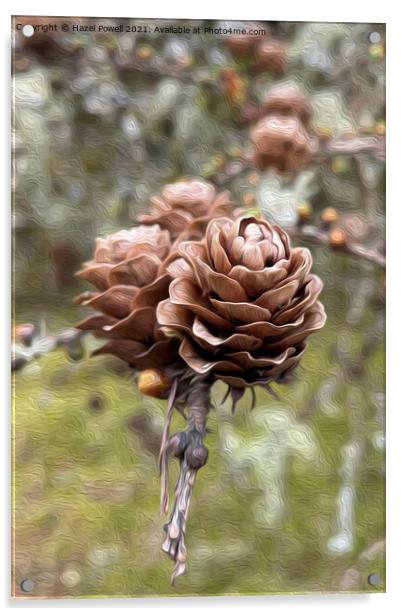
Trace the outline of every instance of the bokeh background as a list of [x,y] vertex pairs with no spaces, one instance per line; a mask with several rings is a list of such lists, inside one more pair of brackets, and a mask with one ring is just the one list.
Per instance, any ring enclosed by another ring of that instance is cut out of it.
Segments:
[[[322,297],[329,318],[326,327],[312,337],[294,383],[275,387],[278,399],[260,390],[254,411],[247,393],[232,416],[229,402],[219,403],[226,388],[217,384],[212,395],[217,409],[211,413],[207,442],[210,452],[209,464],[198,475],[188,526],[189,574],[170,587],[171,561],[160,551],[164,521],[159,516],[159,482],[157,461],[166,403],[139,395],[133,375],[115,358],[90,358],[90,351],[100,343],[89,337],[53,350],[52,335],[73,326],[85,313],[71,299],[86,287],[73,274],[91,255],[96,237],[130,226],[164,185],[185,176],[204,177],[229,188],[235,201],[289,228],[296,228],[302,212],[317,226],[324,208],[334,207],[350,239],[380,254],[384,252],[385,179],[384,160],[377,147],[353,151],[354,139],[384,138],[385,28],[380,24],[251,23],[282,51],[260,59],[231,36],[151,33],[158,26],[238,27],[239,23],[19,17],[13,19],[13,155],[14,325],[35,328],[30,347],[17,341],[16,350],[23,359],[14,374],[13,593],[18,596],[59,597],[384,591],[385,585],[384,556],[384,268],[368,260],[299,239],[312,249],[315,271],[325,281]],[[273,83],[297,83],[314,108],[311,128],[321,146],[335,139],[345,140],[347,146],[319,157],[297,176],[281,176],[274,170],[241,169],[254,110]],[[129,26],[132,32],[72,32],[72,24]],[[58,32],[37,31],[28,39],[19,28],[23,25],[59,24]],[[171,488],[178,468],[171,463]],[[175,418],[173,429],[183,427],[181,417]]]

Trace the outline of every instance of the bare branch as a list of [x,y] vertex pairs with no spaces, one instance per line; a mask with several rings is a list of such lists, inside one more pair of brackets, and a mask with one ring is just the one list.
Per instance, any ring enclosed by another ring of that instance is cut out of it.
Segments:
[[371,262],[384,268],[386,267],[386,259],[384,255],[360,245],[348,242],[336,247],[331,246],[329,239],[329,234],[319,229],[313,225],[303,225],[285,230],[293,237],[304,239],[332,248],[335,250],[344,252]]
[[85,332],[72,328],[61,331],[57,334],[49,335],[45,333],[32,334],[29,338],[15,343],[13,346],[13,354],[11,362],[11,370],[16,371],[35,359],[48,353],[49,352],[61,347],[65,347],[71,355],[75,355],[80,340]]
[[206,423],[210,405],[209,388],[209,383],[199,380],[193,383],[188,397],[189,417],[188,425],[185,431],[174,435],[171,440],[171,447],[174,454],[180,458],[180,471],[175,490],[175,501],[170,519],[164,528],[166,534],[162,548],[171,558],[175,564],[171,580],[173,585],[177,577],[187,572],[187,553],[185,542],[186,525],[193,488],[198,470],[207,463],[208,451],[202,442],[206,432]]

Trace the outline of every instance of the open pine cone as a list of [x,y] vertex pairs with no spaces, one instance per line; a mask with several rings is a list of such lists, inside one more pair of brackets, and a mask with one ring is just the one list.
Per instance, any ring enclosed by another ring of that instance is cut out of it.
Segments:
[[291,248],[288,236],[280,227],[254,217],[243,217],[236,220],[221,218],[210,222],[203,240],[182,242],[178,249],[178,257],[167,266],[173,280],[169,288],[169,298],[160,303],[157,310],[158,321],[166,333],[181,338],[180,355],[197,374],[211,374],[234,388],[242,390],[247,386],[265,385],[272,381],[284,380],[291,375],[305,350],[307,336],[324,325],[326,318],[323,306],[317,299],[322,287],[321,279],[310,273],[312,262],[310,251],[302,247]]
[[151,198],[151,209],[150,214],[143,214],[139,216],[139,221],[144,224],[158,224],[161,228],[166,229],[170,232],[171,239],[176,240],[180,235],[180,239],[201,239],[209,221],[214,218],[233,214],[233,207],[230,201],[228,190],[218,194],[212,184],[201,180],[189,179],[165,186],[161,197],[155,196]]
[[76,302],[95,309],[97,312],[80,323],[77,327],[110,339],[104,346],[97,350],[94,354],[109,353],[114,354],[136,369],[153,368],[169,366],[177,359],[177,344],[172,339],[167,340],[158,329],[156,319],[156,309],[158,302],[168,296],[168,287],[171,279],[165,268],[164,263],[171,250],[171,241],[168,231],[162,229],[157,225],[151,226],[139,226],[129,230],[122,230],[103,239],[98,238],[93,260],[87,263],[79,275],[87,280],[97,288],[98,292],[86,292],[76,298]]

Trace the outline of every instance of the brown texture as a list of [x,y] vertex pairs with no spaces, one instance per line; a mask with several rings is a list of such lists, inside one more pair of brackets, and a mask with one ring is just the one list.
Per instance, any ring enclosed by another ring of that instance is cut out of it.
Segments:
[[286,379],[296,367],[305,349],[307,336],[323,326],[326,318],[323,306],[317,299],[322,287],[321,279],[310,273],[312,261],[310,251],[305,248],[291,248],[288,236],[281,228],[261,219],[244,216],[236,220],[222,218],[210,221],[203,241],[188,241],[180,244],[177,258],[167,267],[173,279],[169,289],[169,298],[159,303],[157,316],[163,330],[180,338],[180,355],[195,372],[204,375],[211,374],[236,389]]
[[253,68],[256,70],[269,70],[276,74],[281,74],[284,70],[286,62],[286,47],[281,41],[265,39],[260,41],[256,47],[255,52],[256,63]]
[[288,84],[277,84],[270,89],[263,100],[263,106],[265,111],[269,114],[292,116],[298,117],[303,124],[307,126],[311,116],[311,106],[308,100],[300,90],[295,86]]
[[252,53],[257,43],[263,39],[263,35],[239,34],[233,34],[228,38],[227,43],[230,50],[233,55],[239,57],[246,56]]
[[311,160],[314,150],[314,143],[307,133],[303,125],[297,117],[270,115],[261,119],[252,129],[250,134],[255,153],[255,162],[261,170],[272,167],[283,173],[295,173],[306,167]]
[[195,179],[189,179],[170,184],[165,186],[161,196],[152,196],[150,213],[139,215],[139,221],[144,224],[158,224],[162,228],[168,230],[172,239],[201,239],[209,221],[213,218],[233,214],[233,207],[230,201],[228,191],[217,193],[215,188],[211,183]]
[[156,307],[159,301],[168,296],[168,287],[171,279],[165,268],[165,261],[171,250],[171,241],[168,231],[162,230],[158,225],[146,226],[142,225],[129,230],[124,230],[97,240],[94,257],[78,274],[97,288],[97,292],[86,292],[76,298],[76,302],[94,309],[98,311],[78,324],[78,328],[91,331],[96,335],[109,338],[108,342],[94,354],[112,353],[136,369],[157,368],[171,365],[177,358],[177,343],[172,339],[166,339],[157,327],[156,316]]

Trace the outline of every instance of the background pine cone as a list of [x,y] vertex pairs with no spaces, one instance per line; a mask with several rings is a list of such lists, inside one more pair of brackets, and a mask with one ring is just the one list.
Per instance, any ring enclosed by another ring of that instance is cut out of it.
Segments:
[[288,236],[280,227],[253,217],[243,217],[233,221],[226,218],[210,221],[204,240],[183,242],[178,249],[179,256],[168,267],[173,279],[169,289],[169,298],[160,303],[157,311],[158,321],[168,333],[174,332],[181,338],[180,355],[195,372],[202,374],[210,373],[237,389],[284,379],[297,365],[305,349],[307,336],[324,325],[326,317],[323,306],[317,299],[322,287],[321,279],[310,273],[312,261],[310,251],[305,248],[291,248]]
[[252,53],[257,43],[263,39],[263,35],[239,34],[232,34],[227,40],[227,44],[232,54],[236,57],[243,57],[248,55]]
[[255,53],[256,63],[253,67],[253,70],[268,70],[278,75],[284,72],[286,61],[286,46],[280,41],[269,39],[264,39],[256,46]]
[[93,354],[112,353],[137,369],[161,367],[171,365],[177,358],[177,344],[173,339],[167,340],[157,328],[156,319],[156,307],[159,301],[168,296],[168,287],[171,279],[165,268],[164,262],[170,252],[171,244],[169,233],[156,225],[151,226],[139,226],[129,230],[122,230],[103,239],[98,239],[93,260],[87,263],[79,275],[87,280],[97,288],[99,292],[86,292],[76,298],[76,302],[99,311],[81,322],[77,327],[84,330],[90,330],[96,335],[111,338],[106,344]]
[[278,115],[294,116],[298,117],[303,124],[307,126],[311,116],[311,106],[309,101],[299,89],[294,85],[282,83],[276,85],[269,89],[263,101],[263,108],[267,114]]
[[161,228],[169,230],[172,240],[176,240],[180,235],[180,239],[200,239],[211,218],[228,215],[232,215],[233,207],[230,201],[228,191],[217,194],[214,186],[210,183],[200,180],[193,179],[182,181],[165,186],[161,197],[156,196],[151,199],[151,213],[139,215],[139,221],[144,224],[159,224]]
[[251,131],[251,139],[254,146],[256,163],[261,170],[272,167],[283,173],[295,173],[307,166],[311,159],[314,150],[313,142],[307,133],[303,125],[297,117],[289,116],[285,116],[270,115],[261,119]]

